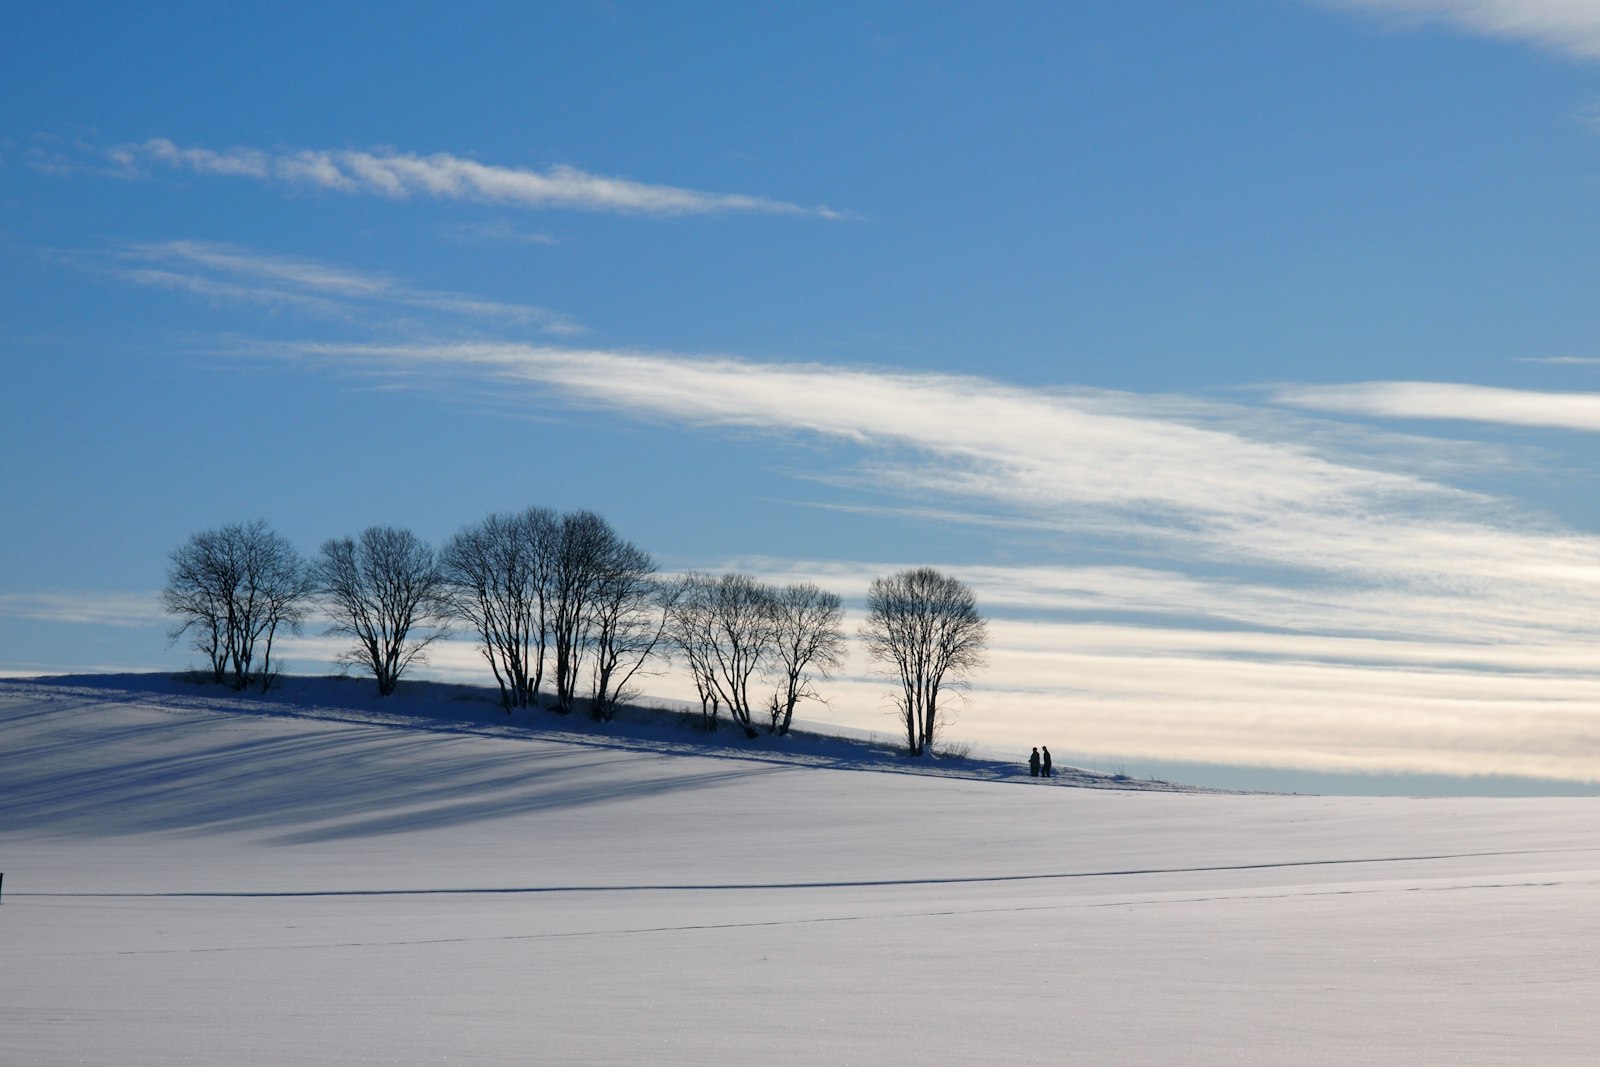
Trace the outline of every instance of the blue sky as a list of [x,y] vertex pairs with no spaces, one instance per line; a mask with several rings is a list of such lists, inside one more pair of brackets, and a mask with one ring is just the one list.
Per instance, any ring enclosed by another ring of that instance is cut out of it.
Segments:
[[[289,13],[263,5],[12,5],[0,18],[0,426],[0,671],[183,667],[155,601],[169,551],[195,530],[262,516],[306,551],[375,523],[404,525],[435,541],[483,515],[533,504],[598,510],[664,565],[806,577],[857,599],[873,575],[928,562],[969,579],[995,619],[993,653],[950,733],[1001,750],[1038,743],[1111,765],[1265,765],[1304,775],[1506,775],[1588,789],[1600,776],[1600,520],[1594,468],[1600,397],[1600,6],[1541,0],[1245,0],[1230,4],[342,5]],[[892,732],[879,683],[857,659],[819,717]],[[322,670],[336,648],[314,630],[289,650],[291,670]],[[474,677],[470,647],[436,655],[434,674]]]

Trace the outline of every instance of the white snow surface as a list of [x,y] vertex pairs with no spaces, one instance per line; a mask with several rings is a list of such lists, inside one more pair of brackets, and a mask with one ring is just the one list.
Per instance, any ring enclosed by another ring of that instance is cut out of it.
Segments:
[[1378,799],[1085,789],[976,766],[970,774],[888,773],[827,748],[742,752],[639,729],[627,736],[503,726],[492,708],[429,718],[412,705],[232,697],[211,689],[86,683],[0,680],[0,1062],[7,1064],[637,1063],[664,1064],[1594,1064],[1600,1042],[1600,799]]

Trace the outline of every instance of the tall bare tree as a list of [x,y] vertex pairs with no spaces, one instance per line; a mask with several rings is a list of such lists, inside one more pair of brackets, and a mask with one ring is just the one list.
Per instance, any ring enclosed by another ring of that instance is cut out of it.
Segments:
[[167,580],[162,595],[164,608],[178,619],[167,636],[174,643],[186,634],[190,636],[196,649],[206,656],[210,664],[213,683],[221,684],[228,680],[231,628],[230,623],[233,592],[239,582],[237,562],[225,549],[226,545],[220,531],[209,531],[194,535],[170,554]]
[[359,665],[373,672],[381,696],[391,695],[410,664],[424,661],[426,648],[445,632],[428,624],[444,611],[445,582],[434,550],[408,530],[375,526],[364,530],[358,539],[331,539],[324,543],[312,571],[318,590],[334,617],[328,633],[352,637],[356,645],[341,656],[342,661]]
[[840,597],[811,583],[796,583],[771,591],[771,637],[770,670],[777,677],[778,687],[770,706],[772,732],[781,735],[788,734],[795,708],[801,699],[820,699],[813,686],[813,677],[828,678],[843,665],[845,638],[842,628],[843,612]]
[[554,533],[550,566],[550,640],[554,644],[557,710],[570,713],[575,705],[584,654],[590,636],[594,604],[610,560],[618,550],[620,538],[606,520],[592,511],[578,511],[561,516]]
[[749,575],[736,573],[717,576],[691,575],[673,613],[672,631],[674,645],[683,652],[702,695],[703,708],[708,699],[728,708],[731,717],[752,737],[755,733],[749,688],[752,679],[768,664],[774,643],[773,589]]
[[530,508],[520,513],[494,515],[457,533],[445,544],[440,560],[447,589],[448,614],[470,625],[480,640],[480,651],[495,677],[505,711],[535,705],[544,667],[546,640],[547,570],[556,517],[548,508]]
[[299,633],[314,586],[305,563],[287,539],[271,530],[263,519],[197,533],[171,554],[167,581],[163,591],[163,604],[179,620],[169,635],[174,642],[188,632],[211,663],[214,680],[229,682],[238,691],[259,683],[264,692],[273,682],[272,648],[279,631]]
[[715,730],[722,701],[716,681],[717,659],[715,652],[717,641],[712,618],[713,605],[710,587],[715,579],[704,573],[688,572],[676,581],[666,614],[667,638],[688,669],[700,700],[703,727]]
[[969,586],[930,567],[917,567],[872,581],[867,598],[868,617],[861,630],[870,657],[884,664],[901,686],[895,699],[905,730],[909,755],[931,755],[937,731],[942,721],[940,700],[946,690],[964,686],[966,677],[984,664],[987,645],[987,622],[977,610],[975,595]]
[[592,600],[591,619],[592,667],[591,714],[602,721],[612,718],[618,705],[638,695],[630,686],[664,642],[668,614],[677,585],[658,581],[653,557],[629,542],[618,540],[606,560]]

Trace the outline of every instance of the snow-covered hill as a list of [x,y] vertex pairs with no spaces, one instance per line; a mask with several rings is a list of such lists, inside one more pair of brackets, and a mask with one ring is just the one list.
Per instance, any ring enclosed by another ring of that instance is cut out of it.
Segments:
[[1592,1063],[1600,1029],[1600,799],[1428,800],[1254,796],[1055,787],[975,762],[964,776],[888,773],[861,749],[804,739],[756,753],[716,749],[643,724],[614,734],[529,732],[468,704],[430,715],[426,700],[374,708],[329,705],[316,690],[271,701],[119,680],[97,684],[0,681],[0,1059],[7,1063],[1272,1063]]

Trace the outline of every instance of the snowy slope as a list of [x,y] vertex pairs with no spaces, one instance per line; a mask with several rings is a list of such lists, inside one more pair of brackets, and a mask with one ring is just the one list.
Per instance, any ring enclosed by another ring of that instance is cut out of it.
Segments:
[[253,714],[237,701],[41,683],[0,681],[0,1061],[7,1063],[1341,1063],[1593,1063],[1600,1030],[1600,800],[1410,800],[1125,792],[917,775],[700,754],[670,740],[497,736],[311,709],[292,715]]

